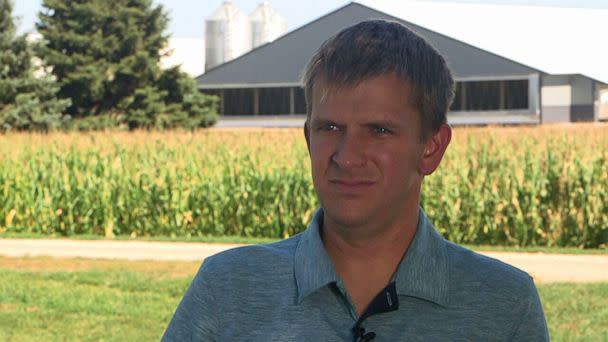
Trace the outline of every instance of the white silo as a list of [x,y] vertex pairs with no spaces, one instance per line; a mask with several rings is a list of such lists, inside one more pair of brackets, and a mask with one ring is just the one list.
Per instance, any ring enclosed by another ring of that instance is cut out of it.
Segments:
[[286,21],[275,9],[271,7],[268,1],[264,1],[251,13],[249,17],[251,21],[252,39],[252,46],[253,48],[272,41],[281,36],[286,32]]
[[249,19],[247,15],[234,5],[232,1],[226,1],[209,17],[205,20],[205,71],[215,66],[233,59],[250,50],[251,50],[251,27]]

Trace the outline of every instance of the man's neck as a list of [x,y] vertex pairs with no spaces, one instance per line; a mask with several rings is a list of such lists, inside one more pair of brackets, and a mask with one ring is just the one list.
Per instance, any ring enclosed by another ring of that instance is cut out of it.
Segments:
[[322,238],[325,248],[333,259],[335,257],[339,259],[343,258],[354,261],[360,260],[385,259],[394,255],[399,255],[399,260],[403,256],[415,234],[419,219],[419,205],[417,203],[401,211],[397,217],[391,217],[384,220],[377,219],[357,227],[344,227],[334,222],[325,213],[322,223]]
[[[353,300],[357,310],[361,314],[376,294],[385,287],[394,275],[413,239],[416,232],[419,216],[418,207],[412,213],[408,213],[383,229],[368,228],[379,233],[356,239],[349,235],[345,234],[345,230],[332,226],[332,222],[324,219],[323,228],[323,243],[328,254],[332,260],[337,273],[344,282],[347,289]],[[358,230],[363,228],[358,226]]]

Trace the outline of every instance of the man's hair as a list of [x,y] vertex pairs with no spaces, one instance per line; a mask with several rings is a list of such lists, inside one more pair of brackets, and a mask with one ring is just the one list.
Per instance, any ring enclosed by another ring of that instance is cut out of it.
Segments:
[[[345,29],[325,41],[311,59],[305,69],[302,82],[304,86],[307,109],[307,126],[310,120],[312,109],[313,88],[317,80],[322,79],[325,86],[331,88],[357,85],[361,82],[385,74],[395,73],[403,82],[410,82],[413,93],[413,102],[421,117],[421,140],[425,140],[447,121],[446,114],[454,96],[454,80],[444,58],[428,43],[421,37],[400,23],[381,20],[371,20],[356,24]],[[323,89],[324,96],[329,89]]]

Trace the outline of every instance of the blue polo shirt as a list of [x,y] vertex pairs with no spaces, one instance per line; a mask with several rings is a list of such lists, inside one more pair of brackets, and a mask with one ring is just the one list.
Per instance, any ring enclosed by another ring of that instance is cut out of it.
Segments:
[[494,259],[480,255],[443,239],[420,208],[420,217],[416,234],[392,281],[374,300],[362,317],[358,316],[342,281],[338,276],[321,240],[322,210],[317,211],[312,222],[304,232],[277,243],[242,247],[223,252],[206,259],[189,287],[163,337],[163,341],[361,341],[372,339],[376,341],[549,341],[545,318],[536,288],[530,276],[518,269]]

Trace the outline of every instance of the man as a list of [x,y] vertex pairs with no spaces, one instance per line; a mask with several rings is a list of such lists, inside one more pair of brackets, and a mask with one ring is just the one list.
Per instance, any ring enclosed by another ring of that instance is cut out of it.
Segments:
[[364,22],[345,29],[324,43],[308,64],[304,77],[308,113],[304,133],[311,159],[313,182],[322,206],[305,232],[278,243],[233,249],[206,259],[180,304],[162,340],[247,341],[445,341],[546,341],[548,336],[544,315],[534,283],[527,274],[506,264],[477,254],[444,240],[437,232],[420,207],[420,194],[423,178],[437,169],[451,138],[451,130],[446,121],[446,113],[453,97],[454,81],[444,59],[424,40],[400,24],[376,20]]

